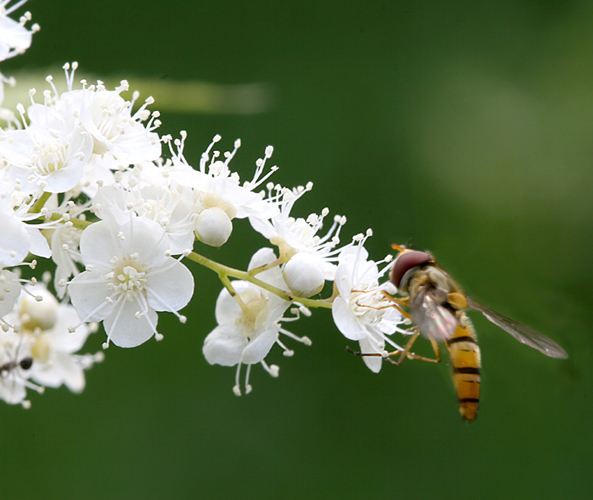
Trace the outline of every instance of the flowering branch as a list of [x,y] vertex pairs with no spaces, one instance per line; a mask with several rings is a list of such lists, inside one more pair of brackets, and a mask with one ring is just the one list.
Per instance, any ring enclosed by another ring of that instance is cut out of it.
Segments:
[[[331,309],[336,326],[346,338],[360,342],[362,352],[380,355],[362,357],[371,370],[378,372],[386,345],[402,350],[392,337],[394,333],[410,334],[399,326],[404,320],[401,310],[389,299],[395,288],[384,278],[391,265],[389,256],[381,262],[370,261],[364,246],[371,230],[342,246],[339,236],[347,218],[336,215],[327,227],[328,208],[303,218],[292,215],[298,201],[314,188],[312,183],[288,189],[270,180],[278,168],[268,165],[274,151],[270,145],[256,162],[252,178],[244,182],[230,166],[242,143],[235,141],[230,151],[218,151],[219,135],[215,136],[194,167],[185,157],[186,133],[181,131],[178,138],[159,136],[160,114],[147,108],[154,103],[150,97],[138,106],[139,92],[133,92],[131,101],[121,97],[130,89],[127,80],[111,91],[102,82],[74,81],[78,63],[64,65],[67,90],[60,93],[50,76],[40,102],[35,100],[36,90],[30,90],[30,106],[17,105],[17,113],[0,108],[6,123],[0,130],[0,256],[0,398],[8,403],[28,406],[27,391],[63,385],[78,393],[85,387],[84,371],[102,359],[102,354],[79,354],[88,336],[102,326],[106,336],[103,347],[116,346],[130,348],[167,335],[158,329],[159,313],[171,312],[184,324],[188,319],[181,311],[190,303],[196,284],[192,273],[181,260],[188,259],[215,272],[223,285],[214,308],[217,325],[204,339],[203,354],[209,363],[236,367],[234,394],[250,393],[249,376],[253,365],[260,364],[271,376],[278,376],[280,367],[266,363],[267,354],[277,345],[286,357],[294,355],[293,342],[311,345],[311,339],[295,335],[284,326],[312,314],[313,309]],[[243,218],[266,243],[253,256],[245,271],[215,261],[198,253],[201,246],[221,247],[231,239],[234,225]],[[0,54],[10,58],[27,50],[37,26],[26,28],[31,16],[27,12],[17,23],[5,15],[0,18]],[[24,280],[19,271],[30,255],[46,261],[53,273]],[[330,298],[317,298],[328,283],[333,287]],[[10,13],[25,2],[19,2],[3,13]],[[0,75],[0,86],[11,79]]]

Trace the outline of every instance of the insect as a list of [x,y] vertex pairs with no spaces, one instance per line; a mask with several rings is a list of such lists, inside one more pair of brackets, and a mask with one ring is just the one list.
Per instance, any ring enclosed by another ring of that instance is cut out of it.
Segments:
[[[15,332],[3,332],[0,335],[0,398],[10,404],[15,404],[20,403],[27,407],[29,403],[25,400],[26,394],[26,388],[29,387],[37,389],[37,387],[28,380],[29,376],[29,371],[33,367],[34,361],[32,356],[20,354],[22,338],[17,336]],[[14,349],[17,352],[11,353]]]
[[394,249],[400,252],[391,270],[390,280],[398,289],[398,293],[407,296],[407,300],[393,299],[396,303],[408,303],[412,321],[417,325],[417,330],[412,336],[403,351],[397,351],[392,354],[401,354],[400,362],[407,356],[425,359],[409,352],[416,338],[421,334],[431,340],[435,351],[436,363],[440,360],[436,341],[444,341],[449,351],[453,372],[453,379],[459,401],[459,412],[466,421],[472,421],[476,418],[479,406],[481,357],[474,328],[465,310],[469,308],[479,311],[490,321],[521,342],[552,358],[568,358],[567,354],[562,347],[547,337],[529,327],[476,302],[466,296],[460,287],[453,279],[436,261],[430,253],[408,249],[403,246],[393,245]]
[[19,368],[23,370],[28,370],[32,367],[33,363],[33,357],[25,357],[18,361],[14,360],[6,362],[0,365],[0,376],[4,376],[8,373],[15,369]]

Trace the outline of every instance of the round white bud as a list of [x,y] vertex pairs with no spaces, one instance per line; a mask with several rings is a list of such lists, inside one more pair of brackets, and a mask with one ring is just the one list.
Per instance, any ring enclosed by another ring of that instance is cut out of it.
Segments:
[[298,296],[306,297],[310,297],[320,292],[325,284],[323,271],[319,259],[307,253],[296,253],[284,267],[284,278],[286,283],[292,292]]
[[57,320],[59,303],[55,297],[48,291],[44,289],[35,289],[31,291],[36,296],[23,295],[20,304],[19,310],[22,327],[31,331],[37,328],[44,330],[48,330],[54,327]]
[[232,231],[232,223],[225,211],[217,207],[213,207],[204,210],[197,216],[195,224],[195,233],[197,238],[204,243],[211,246],[218,247],[222,246],[228,239]]

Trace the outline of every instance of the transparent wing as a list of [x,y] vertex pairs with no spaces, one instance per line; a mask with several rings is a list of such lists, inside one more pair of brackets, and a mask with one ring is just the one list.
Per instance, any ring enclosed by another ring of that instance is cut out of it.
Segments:
[[423,287],[410,303],[411,314],[414,321],[423,335],[440,341],[448,339],[452,336],[458,324],[457,320],[453,313],[441,306],[442,301],[437,298],[433,290]]
[[552,358],[567,358],[568,356],[565,350],[554,341],[526,325],[514,320],[499,313],[468,298],[468,307],[480,312],[490,321],[514,337],[518,341],[531,347]]

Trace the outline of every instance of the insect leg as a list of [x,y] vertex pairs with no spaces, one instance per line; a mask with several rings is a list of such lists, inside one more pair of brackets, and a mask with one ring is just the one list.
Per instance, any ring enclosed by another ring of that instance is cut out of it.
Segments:
[[389,300],[393,302],[392,307],[395,307],[406,319],[411,320],[411,315],[400,306],[407,306],[409,301],[407,297],[398,299],[393,297],[384,291],[380,292]]
[[[435,356],[435,358],[431,358],[422,356],[409,351],[420,334],[417,330],[411,337],[403,350],[398,349],[385,354],[379,353],[364,353],[357,351],[355,351],[348,346],[346,346],[346,351],[353,355],[375,357],[382,357],[390,363],[399,366],[405,358],[415,359],[433,363],[439,363],[441,360],[440,354],[437,343],[434,339],[430,339]],[[396,361],[390,358],[400,355],[400,358]]]
[[[401,350],[396,350],[386,354],[387,358],[385,358],[393,364],[400,365],[406,357],[408,358],[435,363],[439,363],[441,359],[437,344],[435,340],[431,338],[431,343],[433,350],[435,354],[435,358],[430,358],[423,356],[418,355],[410,351],[414,343],[419,335],[418,329],[412,336],[406,345],[403,351]],[[397,361],[393,361],[389,358],[393,356],[399,356],[399,359]]]
[[370,356],[381,357],[384,356],[380,353],[364,353],[357,351],[352,350],[349,346],[346,346],[346,351],[351,354],[359,356]]

